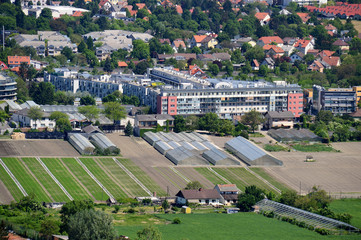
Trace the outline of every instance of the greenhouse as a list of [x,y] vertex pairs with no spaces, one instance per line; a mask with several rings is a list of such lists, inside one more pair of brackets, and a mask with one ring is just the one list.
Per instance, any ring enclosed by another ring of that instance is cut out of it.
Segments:
[[223,152],[217,149],[213,148],[213,149],[206,151],[202,154],[203,157],[208,160],[211,164],[216,165],[240,165],[240,162],[237,161],[233,159],[228,156]]
[[343,229],[351,231],[360,231],[357,228],[349,224],[330,218],[293,207],[283,204],[266,199],[264,199],[257,203],[256,204],[256,208],[260,213],[267,212],[273,212],[276,217],[281,217],[281,219],[293,219],[301,223],[302,222],[307,226],[311,226],[315,228],[334,229]]
[[144,134],[143,138],[151,145],[154,146],[154,145],[157,141],[161,141],[161,140],[156,133],[149,131],[145,133]]
[[172,150],[173,148],[173,147],[166,143],[162,141],[159,141],[155,143],[154,148],[158,150],[161,154],[165,155],[167,151]]
[[69,135],[69,139],[68,140],[69,142],[80,154],[89,155],[93,154],[95,148],[88,139],[81,134],[77,133]]
[[275,139],[280,142],[301,141],[319,142],[322,141],[322,138],[318,136],[311,131],[307,129],[299,129],[301,130],[293,129],[272,129],[268,131],[268,134]]
[[90,136],[90,140],[94,143],[94,145],[98,147],[103,151],[107,149],[111,152],[117,152],[118,150],[118,149],[104,134],[100,133],[95,133]]
[[167,152],[165,156],[176,165],[209,165],[209,163],[204,159],[198,156],[192,152],[182,146],[177,148],[176,148]]
[[262,149],[260,148],[250,141],[242,137],[238,137],[230,140],[226,142],[225,147],[226,149],[230,151],[247,164],[252,165],[270,166],[277,165],[283,165],[283,162],[268,154]]

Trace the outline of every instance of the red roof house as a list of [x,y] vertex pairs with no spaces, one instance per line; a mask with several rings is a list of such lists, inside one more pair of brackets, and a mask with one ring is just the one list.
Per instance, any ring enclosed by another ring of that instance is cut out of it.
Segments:
[[283,41],[280,37],[276,36],[265,36],[267,37],[262,37],[258,39],[257,44],[258,46],[259,44],[262,48],[265,44],[266,45],[274,43],[278,46],[281,47],[283,46]]

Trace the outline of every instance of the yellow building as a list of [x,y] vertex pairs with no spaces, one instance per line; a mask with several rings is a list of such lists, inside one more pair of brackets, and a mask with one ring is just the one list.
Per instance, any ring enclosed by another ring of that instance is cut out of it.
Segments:
[[191,213],[191,208],[186,206],[183,206],[181,210],[182,213],[189,214]]
[[361,98],[361,86],[355,86],[351,89],[356,92],[357,102],[357,103],[360,102]]

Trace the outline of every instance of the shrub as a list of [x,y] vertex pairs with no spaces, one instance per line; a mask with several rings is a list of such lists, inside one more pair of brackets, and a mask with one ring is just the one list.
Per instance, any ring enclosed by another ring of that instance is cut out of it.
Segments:
[[132,214],[136,212],[137,211],[133,208],[129,208],[131,209],[128,209],[127,213],[128,213]]
[[174,207],[173,205],[172,210],[176,212],[179,211],[179,208],[175,206]]
[[114,213],[118,213],[119,209],[120,211],[120,206],[119,205],[115,205],[114,208]]
[[329,230],[322,228],[315,228],[315,232],[316,232],[322,235],[330,235],[331,234]]
[[181,224],[181,220],[179,218],[175,218],[175,220],[174,218],[172,224]]

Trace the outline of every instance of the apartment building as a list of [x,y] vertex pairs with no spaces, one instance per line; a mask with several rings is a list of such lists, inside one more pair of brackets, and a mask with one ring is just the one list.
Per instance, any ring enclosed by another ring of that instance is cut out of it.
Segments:
[[1,73],[0,76],[0,101],[9,100],[16,100],[17,92],[16,94],[17,86],[17,82],[12,78],[8,76],[3,73]]
[[345,89],[346,88],[331,89],[327,90],[321,86],[313,85],[313,109],[315,113],[319,112],[321,110],[326,110],[330,111],[334,114],[346,114],[351,113],[356,111],[357,103],[357,97],[356,93],[353,89],[349,88]]

